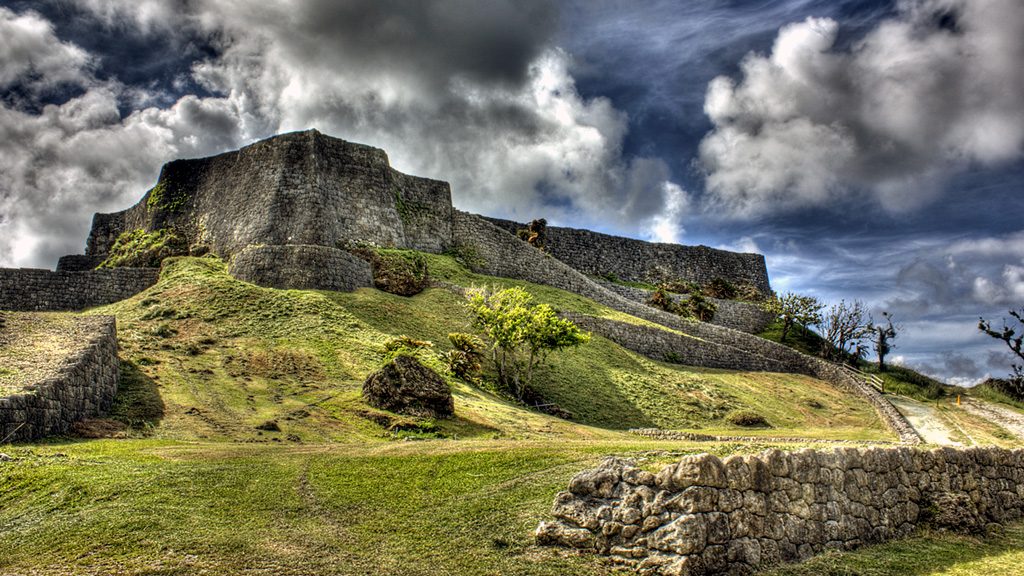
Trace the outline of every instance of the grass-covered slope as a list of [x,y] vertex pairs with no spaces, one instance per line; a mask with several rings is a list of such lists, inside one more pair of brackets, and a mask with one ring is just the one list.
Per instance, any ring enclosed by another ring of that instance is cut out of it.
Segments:
[[[159,283],[135,297],[94,311],[117,316],[128,385],[115,413],[161,437],[250,440],[335,441],[381,438],[383,418],[359,399],[362,381],[383,362],[383,343],[401,334],[435,343],[434,353],[448,349],[447,333],[471,330],[471,320],[460,294],[438,287],[409,298],[365,288],[351,293],[272,290],[233,280],[220,261],[204,257],[167,260]],[[441,434],[451,437],[527,437],[535,434],[598,437],[638,426],[744,432],[726,419],[730,412],[749,409],[766,417],[776,433],[847,438],[889,438],[868,404],[809,377],[785,374],[751,373],[689,368],[650,360],[597,336],[589,344],[554,356],[534,380],[537,393],[572,414],[575,424],[529,410],[450,377],[456,396],[456,420],[438,422]],[[561,309],[620,319],[631,317],[554,288],[470,274],[450,257],[429,256],[431,277],[464,286],[523,286],[539,300]],[[276,420],[281,433],[255,429],[257,425]],[[140,402],[152,408],[152,417],[133,410]]]
[[[788,436],[890,438],[867,405],[818,381],[800,376],[696,369],[652,361],[596,336],[590,344],[558,356],[537,378],[538,391],[574,414],[575,423],[544,415],[452,378],[458,418],[430,426],[368,408],[359,397],[361,382],[383,359],[383,343],[400,334],[434,341],[443,352],[448,332],[468,329],[469,320],[460,296],[447,289],[430,289],[410,299],[367,289],[345,294],[265,289],[231,279],[216,259],[186,258],[166,261],[160,283],[128,300],[89,312],[117,315],[125,374],[113,416],[134,426],[127,439],[55,440],[39,444],[1,447],[0,471],[0,575],[362,574],[425,575],[458,574],[594,575],[618,573],[599,557],[533,546],[532,530],[549,515],[552,498],[579,471],[612,454],[635,457],[652,469],[683,454],[709,451],[722,455],[762,450],[764,444],[659,442],[625,433],[625,427],[653,425],[748,435],[725,418],[733,410],[752,410],[776,427],[761,433]],[[981,545],[931,534],[908,543],[828,558],[820,573],[852,574],[868,565],[880,575],[897,574],[908,564],[923,574],[949,566],[952,558],[970,562],[980,575],[1005,573],[996,555],[1024,544],[1020,531],[1012,527],[1005,537]],[[460,286],[519,285],[557,308],[631,320],[592,302],[551,288],[470,274],[449,257],[430,256],[431,276]],[[444,436],[445,440],[393,441],[394,437],[424,438]],[[886,560],[891,554],[914,557],[913,563]],[[280,432],[255,428],[275,420]],[[932,554],[936,547],[952,547],[956,553]]]

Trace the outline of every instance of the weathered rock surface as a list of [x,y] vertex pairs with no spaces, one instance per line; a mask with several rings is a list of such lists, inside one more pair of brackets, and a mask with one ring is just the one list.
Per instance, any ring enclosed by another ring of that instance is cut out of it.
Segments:
[[454,413],[454,406],[451,392],[446,382],[436,373],[411,356],[400,355],[367,378],[362,389],[363,398],[372,406],[389,411],[418,417],[441,418],[451,417]]
[[923,525],[968,532],[1021,518],[1024,511],[1024,450],[988,448],[922,450],[903,448],[838,448],[832,451],[801,450],[796,452],[766,451],[754,456],[731,456],[723,460],[708,454],[688,456],[654,474],[640,469],[631,461],[609,458],[597,469],[580,472],[556,498],[552,512],[555,520],[541,523],[536,532],[537,543],[590,550],[613,557],[615,561],[636,567],[641,573],[682,575],[743,574],[783,562],[801,561],[828,550],[846,550],[903,536]]

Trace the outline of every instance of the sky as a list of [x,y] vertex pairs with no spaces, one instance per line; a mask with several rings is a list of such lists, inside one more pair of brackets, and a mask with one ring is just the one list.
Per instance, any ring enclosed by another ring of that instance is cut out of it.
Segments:
[[1024,304],[1024,7],[1020,0],[565,0],[345,0],[0,0],[0,266],[53,267],[59,255],[82,252],[93,212],[124,210],[154,184],[163,162],[224,152],[283,131],[310,129],[385,149],[397,170],[451,182],[454,203],[463,210],[522,220],[544,217],[551,223],[652,240],[764,253],[774,290],[811,294],[829,303],[860,298],[877,317],[888,310],[902,326],[891,359],[964,385],[1009,372],[1010,354],[976,329],[979,316],[998,321]]

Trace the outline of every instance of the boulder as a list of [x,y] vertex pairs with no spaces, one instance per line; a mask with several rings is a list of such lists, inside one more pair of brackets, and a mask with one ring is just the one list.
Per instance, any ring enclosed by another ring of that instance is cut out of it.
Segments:
[[403,414],[420,417],[443,418],[451,417],[454,412],[452,393],[444,379],[431,369],[425,366],[412,356],[400,355],[377,371],[369,375],[362,388],[362,394],[367,403],[377,408]]

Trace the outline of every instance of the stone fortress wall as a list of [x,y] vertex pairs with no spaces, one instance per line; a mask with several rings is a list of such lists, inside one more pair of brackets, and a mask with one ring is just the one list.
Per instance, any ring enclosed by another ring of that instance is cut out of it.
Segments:
[[861,397],[874,407],[881,421],[898,436],[901,442],[917,445],[921,440],[903,416],[872,387],[833,364],[798,352],[786,346],[747,333],[721,326],[689,320],[626,298],[607,289],[592,279],[551,256],[519,240],[481,217],[456,210],[453,229],[456,239],[472,239],[472,243],[456,249],[471,252],[475,271],[490,275],[513,278],[556,287],[591,299],[599,303],[661,326],[643,326],[576,314],[571,317],[586,328],[627,348],[656,359],[685,365],[798,373],[815,377]]
[[[681,280],[703,284],[720,277],[734,283],[749,283],[766,295],[771,291],[764,257],[759,254],[729,252],[704,246],[686,246],[675,244],[655,243],[604,234],[587,230],[559,227],[546,227],[545,250],[559,260],[584,274],[601,277],[611,275],[623,280],[656,284],[663,282]],[[528,225],[508,220],[486,218],[489,222],[513,234]]]
[[[710,323],[753,334],[759,334],[774,320],[773,316],[756,303],[733,300],[726,300],[708,297],[707,299],[715,304],[717,308]],[[604,281],[596,280],[600,285],[624,297],[637,302],[644,303],[648,301],[654,292],[650,290]],[[688,297],[684,295],[671,295],[673,302],[685,301]]]
[[628,461],[609,459],[596,469],[582,472],[571,480],[568,491],[558,493],[553,508],[554,521],[540,523],[536,533],[538,543],[595,551],[646,573],[696,576],[718,574],[741,575],[784,562],[802,561],[828,550],[846,550],[907,535],[921,525],[979,531],[990,525],[1020,519],[1024,510],[1024,451],[993,448],[919,450],[900,446],[896,448],[838,448],[831,451],[802,450],[795,452],[770,450],[757,455],[718,457],[707,454],[687,456],[653,474]]
[[[384,150],[336,139],[313,130],[279,135],[232,152],[207,158],[172,161],[163,167],[157,184],[133,207],[114,214],[96,214],[86,250],[86,258],[102,258],[122,232],[138,229],[153,231],[169,227],[184,235],[193,250],[200,247],[229,260],[251,246],[291,247],[269,250],[250,250],[236,269],[249,271],[246,279],[267,286],[280,285],[281,272],[273,270],[287,250],[295,253],[285,259],[299,263],[310,256],[309,245],[336,249],[360,243],[440,253],[452,245],[450,186],[445,182],[406,175],[391,168]],[[305,272],[304,287],[332,288],[339,285],[338,272],[319,268]],[[265,256],[269,259],[259,266],[254,260]],[[331,258],[336,262],[345,257],[336,252]],[[266,280],[256,274],[268,273]],[[316,282],[321,271],[325,277]]]
[[125,299],[155,284],[159,275],[159,269],[125,268],[82,271],[55,271],[36,269],[12,269],[0,268],[0,310],[25,311],[79,310],[112,303]]
[[77,349],[69,350],[65,360],[55,376],[32,385],[30,391],[0,398],[0,443],[25,441],[68,432],[74,422],[104,414],[111,408],[118,386],[120,374],[115,318],[107,316],[91,316],[78,319],[85,336]]

